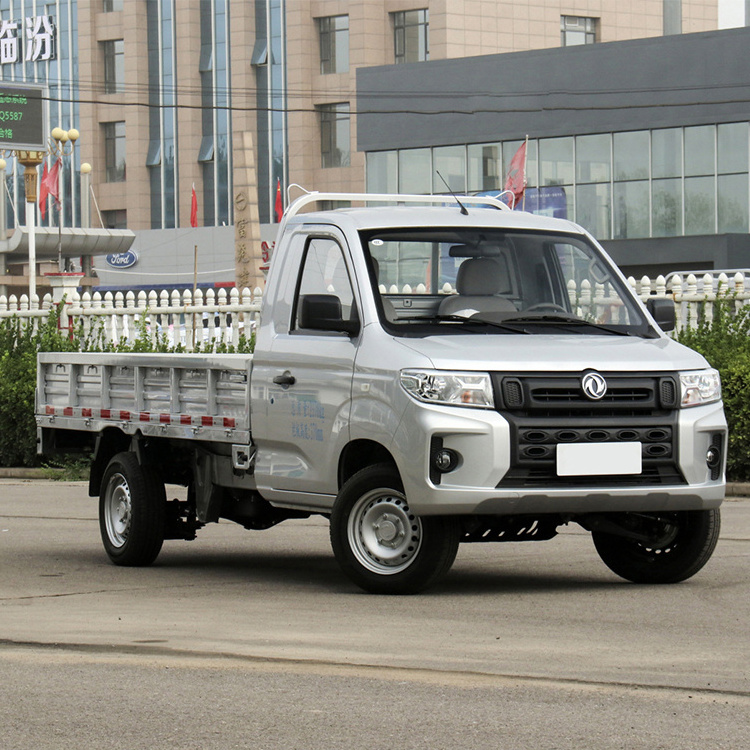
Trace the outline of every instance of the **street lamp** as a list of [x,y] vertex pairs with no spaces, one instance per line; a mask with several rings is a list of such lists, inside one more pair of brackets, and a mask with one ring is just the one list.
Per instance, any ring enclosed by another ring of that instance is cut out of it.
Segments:
[[35,237],[37,189],[37,182],[38,178],[37,167],[42,162],[45,155],[43,151],[29,150],[16,150],[16,156],[19,163],[24,166],[24,173],[25,191],[27,204],[26,209],[26,216],[29,250],[29,308],[33,310],[36,293],[36,252]]
[[[49,142],[48,152],[52,157],[57,156],[60,161],[60,177],[61,181],[64,171],[64,157],[74,154],[75,144],[80,135],[79,130],[72,128],[66,131],[59,127],[55,127],[51,132],[51,139]],[[61,205],[58,217],[58,269],[61,274],[64,270],[62,255],[62,207]]]

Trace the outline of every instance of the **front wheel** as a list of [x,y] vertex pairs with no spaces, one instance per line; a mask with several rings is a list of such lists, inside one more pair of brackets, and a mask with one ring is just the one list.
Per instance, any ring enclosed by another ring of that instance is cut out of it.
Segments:
[[637,531],[648,538],[643,540],[594,531],[592,535],[597,552],[605,564],[616,574],[635,583],[676,583],[690,578],[706,564],[716,547],[720,530],[720,510],[713,509],[701,511],[684,511],[667,513],[638,515]]
[[109,463],[102,479],[99,508],[100,532],[106,552],[112,562],[122,566],[146,566],[151,564],[159,554],[165,537],[165,520],[166,498],[164,486],[152,468],[140,466],[134,453],[124,452],[114,456]]
[[411,512],[398,472],[386,463],[365,468],[350,478],[343,486],[334,505],[330,521],[331,544],[337,560],[350,579],[366,591],[382,594],[409,594],[419,592],[446,574],[454,562],[461,534],[460,527],[452,519],[441,517],[420,518]]

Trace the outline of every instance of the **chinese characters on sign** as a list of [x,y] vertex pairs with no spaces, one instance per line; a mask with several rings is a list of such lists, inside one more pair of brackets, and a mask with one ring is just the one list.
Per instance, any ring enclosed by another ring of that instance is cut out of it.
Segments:
[[52,60],[56,58],[56,28],[52,16],[46,15],[39,15],[25,18],[25,23],[19,30],[20,20],[0,21],[0,64],[24,62],[32,62]]

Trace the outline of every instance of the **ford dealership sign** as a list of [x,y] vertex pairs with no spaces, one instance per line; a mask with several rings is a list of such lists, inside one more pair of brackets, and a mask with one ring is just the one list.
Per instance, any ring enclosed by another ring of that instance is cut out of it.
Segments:
[[128,251],[124,253],[111,254],[106,256],[106,262],[110,267],[120,269],[130,268],[136,264],[138,257],[134,251]]

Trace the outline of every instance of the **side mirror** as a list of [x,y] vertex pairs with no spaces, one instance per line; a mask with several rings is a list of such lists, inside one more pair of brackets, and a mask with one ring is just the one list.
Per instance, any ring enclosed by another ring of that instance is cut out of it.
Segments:
[[647,309],[661,329],[666,332],[674,330],[676,325],[676,314],[674,300],[665,298],[649,297],[646,302]]
[[341,301],[336,295],[324,294],[308,294],[300,297],[298,319],[299,328],[314,330],[332,331],[346,333],[351,336],[356,335],[360,329],[359,320],[344,320],[342,316]]

